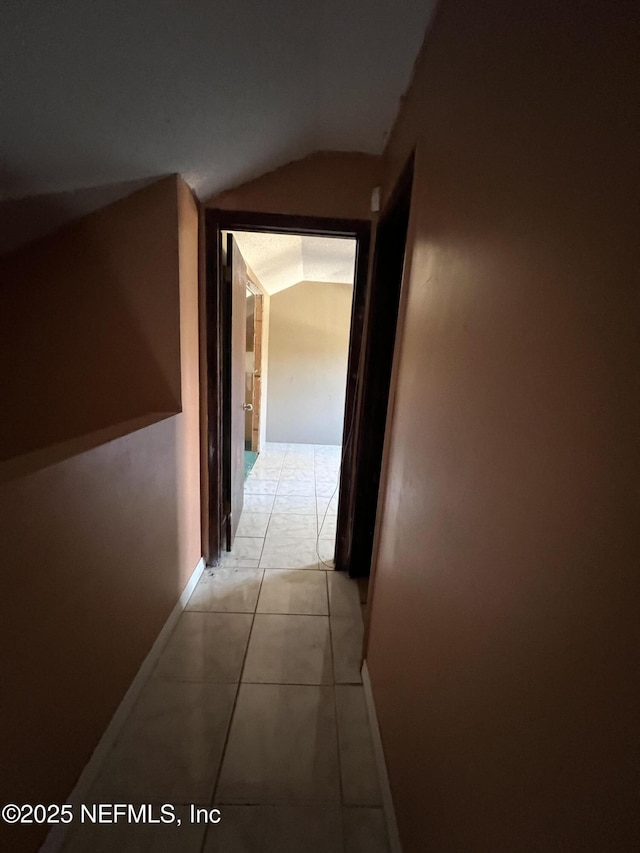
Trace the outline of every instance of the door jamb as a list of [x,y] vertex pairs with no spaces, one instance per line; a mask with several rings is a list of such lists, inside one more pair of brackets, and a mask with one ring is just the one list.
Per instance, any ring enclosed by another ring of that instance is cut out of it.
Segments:
[[[214,209],[205,209],[205,305],[206,399],[207,462],[208,480],[205,511],[208,515],[208,540],[204,544],[206,565],[214,565],[218,562],[225,539],[222,527],[222,509],[224,468],[222,454],[225,381],[224,374],[224,354],[227,343],[227,309],[223,296],[222,231],[259,231],[277,234],[295,234],[350,238],[356,240],[356,264],[352,310],[343,436],[348,437],[353,431],[364,305],[368,274],[371,221]],[[352,464],[344,464],[342,468],[340,491],[348,494],[352,487]]]
[[387,231],[396,217],[406,210],[407,226],[410,214],[415,158],[413,151],[404,167],[384,207],[377,224],[371,268],[363,308],[362,340],[359,347],[360,357],[358,365],[351,455],[350,489],[340,493],[338,516],[346,521],[343,527],[339,523],[335,560],[336,568],[347,570],[352,577],[369,575],[373,556],[373,542],[378,512],[378,505],[389,401],[392,390],[391,386],[406,260],[407,233],[405,240],[402,266],[398,280],[389,281],[387,269],[379,269],[380,260],[388,250]]

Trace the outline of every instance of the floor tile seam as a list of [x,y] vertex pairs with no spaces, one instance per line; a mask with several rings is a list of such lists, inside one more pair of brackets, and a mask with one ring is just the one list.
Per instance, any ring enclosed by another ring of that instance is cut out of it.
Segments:
[[[186,613],[201,613],[213,615],[245,616],[250,616],[256,612],[255,608],[252,610],[223,610],[201,609],[192,609],[183,611]],[[250,571],[248,570],[240,570],[243,571]]]
[[282,613],[278,612],[268,613],[263,613],[256,611],[255,614],[257,616],[302,616],[311,618],[324,619],[329,619],[329,614],[310,614],[290,612],[286,612]]
[[215,685],[236,685],[239,683],[239,679],[225,679],[217,678],[213,679],[201,678],[195,678],[186,677],[182,678],[172,677],[157,677],[153,679],[153,683],[158,684],[184,684]]
[[[231,711],[226,729],[224,741],[216,774],[210,800],[211,806],[215,805],[216,798],[229,740],[235,714],[245,666],[251,639],[256,613],[257,605],[261,592],[264,579],[264,571],[263,571],[255,607],[252,616],[251,624],[247,638],[235,693]],[[205,841],[208,834],[208,829],[205,835]]]
[[[294,800],[289,797],[278,798],[265,796],[260,799],[249,799],[242,797],[233,798],[228,794],[225,799],[218,800],[216,805],[221,806],[244,806],[248,807],[263,806],[303,807],[316,806],[334,806],[339,809],[344,808],[338,799],[331,799],[324,797],[302,798],[298,800]],[[278,853],[278,851],[265,851],[265,853]]]
[[325,578],[327,586],[327,599],[329,611],[329,642],[331,658],[331,666],[333,677],[333,689],[334,711],[336,738],[336,745],[340,803],[341,809],[340,823],[342,834],[342,841],[343,853],[345,853],[345,837],[344,806],[344,794],[342,776],[342,768],[338,714],[336,686],[336,677],[333,644],[333,639],[330,616],[331,612],[329,589],[329,579],[327,574]]
[[293,611],[295,612],[268,611],[256,611],[257,616],[323,616],[328,616],[328,614],[323,614],[303,612]]
[[207,610],[191,610],[190,613],[201,613],[213,615],[239,615],[248,616],[253,614],[257,615],[276,616],[301,616],[322,617],[329,618],[329,613],[317,614],[319,613],[310,613],[294,611],[262,611],[258,610],[252,611],[229,611]]
[[[271,571],[313,571],[315,570],[301,569],[272,569],[262,568],[263,573],[260,591],[258,598],[256,602],[256,607],[255,614],[258,615],[258,607],[262,590],[262,585],[266,576],[264,572]],[[325,615],[323,614],[280,614],[277,613],[273,614],[259,614],[262,615]],[[327,598],[327,611],[328,609],[328,596]],[[274,514],[272,510],[272,515]],[[328,616],[328,611],[326,615]]]
[[241,680],[241,684],[257,686],[299,687],[308,688],[322,687],[323,688],[332,688],[336,685],[333,680],[329,681],[271,681]]
[[[332,495],[328,497],[327,507],[326,507],[321,524],[318,516],[318,530],[315,547],[319,565],[323,565],[328,569],[332,568],[320,557],[320,550],[321,532],[328,515],[328,510],[331,503],[339,489],[339,480],[340,474],[338,474],[338,482]],[[317,494],[317,479],[313,478],[316,484],[316,508],[318,497],[324,497]],[[333,538],[334,544],[336,540],[336,536],[332,537],[329,537],[329,539]],[[335,570],[335,559],[333,569]]]
[[[265,536],[261,537],[263,542],[262,547],[260,550],[260,554],[258,558],[258,568],[260,568],[260,562],[262,558],[266,542],[266,533],[265,531]],[[267,530],[268,532],[268,527],[270,523],[272,512],[270,515],[270,519],[267,525]]]
[[264,571],[288,571],[286,572],[299,571],[311,572],[315,571],[322,572],[332,571],[333,570],[324,568],[320,569],[304,569],[285,567],[271,567],[269,568],[265,568]]

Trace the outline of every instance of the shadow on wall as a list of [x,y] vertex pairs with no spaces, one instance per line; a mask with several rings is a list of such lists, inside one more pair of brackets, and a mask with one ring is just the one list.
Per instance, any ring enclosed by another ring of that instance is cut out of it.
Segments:
[[[25,245],[54,232],[73,221],[94,212],[168,176],[163,174],[132,180],[102,185],[70,191],[17,197],[10,197],[0,201],[0,256],[13,252]],[[0,187],[15,186],[16,182],[5,172],[0,172]],[[0,198],[4,194],[0,189]]]
[[[0,482],[0,538],[6,593],[0,602],[0,651],[3,692],[0,749],[7,772],[0,784],[1,802],[64,802],[200,558],[199,484],[197,210],[186,186],[174,176],[142,190],[0,261],[0,313],[8,328],[0,340],[0,386],[12,399],[3,401],[2,434],[12,437],[14,453],[39,444],[27,477],[14,470],[10,481]],[[29,853],[38,849],[48,827],[0,825],[0,850]]]
[[[43,467],[180,411],[179,295],[176,283],[177,257],[177,223],[175,211],[169,218],[162,197],[176,178],[170,178],[88,216],[0,260],[0,311],[4,327],[0,342],[0,382],[5,416],[0,420],[0,481]],[[38,210],[53,223],[52,197],[23,200],[24,210]],[[58,217],[69,215],[70,206],[58,208]],[[123,184],[101,190],[121,193]],[[94,203],[101,193],[93,190],[88,192]],[[0,209],[7,213],[7,202]]]
[[378,184],[381,164],[379,157],[358,152],[320,151],[278,167],[271,171],[232,189],[214,195],[205,202],[206,207],[211,208],[297,215],[334,217],[367,220],[371,218],[370,201],[372,188]]
[[[0,788],[2,802],[65,802],[186,582],[180,564],[184,535],[179,526],[182,471],[176,451],[180,441],[180,419],[173,417],[14,481],[0,484],[0,541],[8,591],[0,606],[0,628],[3,699],[0,747],[6,772]],[[20,853],[35,853],[47,832],[47,826],[4,826],[0,826],[0,849]],[[20,602],[29,601],[28,616]]]

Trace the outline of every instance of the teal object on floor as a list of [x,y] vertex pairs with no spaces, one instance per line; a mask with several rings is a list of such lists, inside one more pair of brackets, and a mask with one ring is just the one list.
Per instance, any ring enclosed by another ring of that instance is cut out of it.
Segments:
[[250,450],[245,450],[244,455],[244,476],[245,480],[246,480],[258,457],[258,453]]

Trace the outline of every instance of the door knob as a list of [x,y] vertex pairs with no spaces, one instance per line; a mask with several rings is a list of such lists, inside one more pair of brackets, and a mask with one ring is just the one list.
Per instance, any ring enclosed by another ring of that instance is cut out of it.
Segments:
[[244,403],[243,406],[244,411],[252,412],[253,410],[253,405],[249,403],[250,404]]

